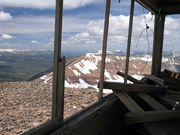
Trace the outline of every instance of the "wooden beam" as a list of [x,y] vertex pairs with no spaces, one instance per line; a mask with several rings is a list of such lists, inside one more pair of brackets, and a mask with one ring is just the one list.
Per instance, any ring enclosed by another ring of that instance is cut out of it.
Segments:
[[177,80],[177,79],[165,76],[159,76],[165,81],[165,85],[167,83],[168,84],[170,89],[175,89],[180,90],[180,80]]
[[140,92],[159,94],[165,93],[165,92],[168,87],[158,86],[147,85],[141,84],[126,84],[114,82],[109,82],[105,81],[103,87],[103,88],[107,89],[111,89],[115,91],[116,89],[116,91],[127,92]]
[[59,68],[59,63],[61,55],[61,44],[62,32],[62,28],[63,12],[63,0],[56,0],[56,9],[55,26],[54,47],[54,56],[53,73],[53,82],[52,99],[52,118],[58,117],[56,116],[59,115],[57,111],[57,104],[59,104],[57,100],[58,100],[58,89],[59,91],[58,84],[59,80],[58,76]]
[[150,75],[144,74],[145,77],[150,80],[161,86],[165,85],[164,84],[164,80],[160,78],[153,75]]
[[[138,80],[129,75],[127,75],[127,79],[132,82],[136,84],[145,84],[145,83]],[[119,71],[118,70],[117,75],[123,76],[121,77],[125,77],[125,73]]]
[[163,45],[164,33],[164,29],[165,15],[163,14],[159,14],[155,15],[154,33],[153,49],[152,60],[152,65],[151,74],[155,75],[160,73],[161,71],[162,57]]
[[126,118],[125,120],[126,124],[142,123],[151,122],[158,121],[171,120],[175,120],[180,119],[180,110],[169,110],[167,111],[150,111],[146,112],[128,113],[126,114]]
[[38,127],[32,129],[22,134],[23,135],[48,135],[52,132],[58,129],[61,125],[60,126],[61,121],[59,119],[55,118],[51,120],[46,123],[43,124],[38,126]]
[[157,4],[152,1],[151,2],[147,0],[135,0],[135,1],[145,8],[149,10],[151,12],[155,14],[158,13],[159,8]]
[[180,14],[180,5],[178,4],[174,5],[167,5],[163,6],[162,11],[163,14],[168,14],[166,15],[175,14]]
[[105,16],[104,27],[103,38],[102,53],[101,67],[100,76],[99,92],[99,100],[102,100],[103,94],[103,87],[104,75],[105,67],[106,61],[105,63],[106,58],[107,42],[108,38],[109,24],[110,9],[111,5],[111,0],[106,0],[106,5]]
[[149,104],[147,105],[150,105],[153,109],[158,110],[167,110],[167,108],[166,108],[158,102],[153,98],[147,94],[143,93],[138,93],[137,95],[143,100],[147,103]]
[[58,83],[57,99],[56,106],[57,111],[57,115],[56,117],[58,117],[63,123],[64,117],[64,88],[65,72],[65,57],[62,57],[62,58],[59,62],[58,68],[59,66],[58,75],[58,80],[59,78]]
[[125,70],[124,83],[127,83],[127,78],[129,70],[129,61],[131,46],[132,32],[133,24],[134,10],[135,1],[133,0],[131,0],[130,13],[129,23],[128,34],[127,48],[126,57]]
[[144,111],[131,97],[127,94],[123,92],[116,92],[118,91],[114,92],[114,93],[126,107],[129,111],[134,112],[144,112]]
[[168,76],[176,79],[180,79],[180,73],[179,72],[175,72],[165,69],[164,72],[160,73],[163,74],[164,74]]

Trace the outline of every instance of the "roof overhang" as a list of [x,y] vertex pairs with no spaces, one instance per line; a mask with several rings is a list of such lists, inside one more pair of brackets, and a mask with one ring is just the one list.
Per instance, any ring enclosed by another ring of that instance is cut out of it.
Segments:
[[180,14],[180,0],[134,0],[138,3],[149,10],[151,12],[155,14],[158,14],[159,13],[167,15],[172,14]]

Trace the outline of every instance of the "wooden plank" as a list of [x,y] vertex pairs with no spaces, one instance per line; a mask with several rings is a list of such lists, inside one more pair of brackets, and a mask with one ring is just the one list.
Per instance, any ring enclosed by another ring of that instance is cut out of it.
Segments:
[[162,59],[163,43],[164,29],[165,17],[167,17],[163,14],[159,14],[159,13],[155,15],[154,33],[153,49],[152,58],[152,63],[151,74],[154,74],[155,75],[161,72]]
[[105,17],[104,26],[103,37],[102,52],[101,58],[102,58],[101,62],[100,75],[99,94],[99,101],[102,100],[103,96],[103,87],[104,75],[106,62],[106,58],[107,42],[108,38],[109,22],[110,11],[111,5],[111,0],[106,0],[106,4]]
[[180,119],[180,110],[169,110],[167,111],[154,111],[142,112],[144,113],[140,112],[132,113],[127,113],[126,116],[125,122],[126,124],[141,123],[151,122],[158,121],[171,120],[175,120]]
[[[127,75],[127,79],[132,82],[136,84],[145,84],[145,83],[138,80],[129,75]],[[121,77],[125,77],[125,73],[119,71],[118,70],[117,75],[123,76]]]
[[179,72],[175,72],[165,69],[163,73],[170,77],[177,79],[179,79],[180,77],[180,73]]
[[[180,80],[173,78],[165,76],[160,76],[165,82],[165,83],[169,84],[173,84],[174,85],[180,86]],[[175,89],[173,88],[177,89],[177,87],[175,86],[174,88],[173,85],[171,88]],[[180,87],[179,86],[179,88],[180,88]]]
[[59,115],[57,110],[58,90],[58,84],[59,80],[58,75],[59,69],[58,65],[59,67],[59,61],[61,54],[61,46],[62,30],[63,8],[63,0],[56,0],[56,7],[55,24],[55,28],[54,45],[54,56],[53,73],[53,86],[52,90],[53,88],[52,101],[52,118],[58,117],[56,116]]
[[153,98],[147,94],[143,93],[138,93],[140,94],[136,94],[153,108],[153,109],[158,110],[167,110],[167,108],[166,108],[158,102]]
[[110,82],[104,81],[103,88],[108,89],[117,90],[123,92],[138,92],[153,93],[157,94],[164,93],[165,93],[165,92],[168,87],[159,86],[155,86],[140,84],[127,84],[114,82]]
[[127,108],[129,111],[134,112],[144,112],[144,110],[137,104],[136,103],[130,96],[127,96],[129,95],[123,92],[115,92],[115,94],[120,100]]
[[56,118],[57,116],[63,123],[64,118],[63,114],[64,116],[64,88],[65,72],[65,57],[62,57],[62,58],[59,62],[58,68],[59,66],[58,75],[58,79],[59,77],[58,84],[57,99],[56,106],[57,104],[56,110],[57,108],[57,114]]
[[32,129],[22,134],[23,135],[48,135],[55,130],[59,128],[62,124],[60,120],[61,119],[55,118],[43,124],[38,126],[38,127]]
[[130,9],[129,23],[128,34],[127,46],[126,57],[125,68],[125,72],[124,83],[127,83],[127,78],[129,70],[129,59],[130,55],[131,47],[132,34],[133,24],[134,10],[135,1],[133,0],[131,0]]
[[145,74],[143,75],[148,79],[149,79],[157,84],[161,85],[162,87],[164,84],[164,80],[160,78],[153,75],[149,75]]

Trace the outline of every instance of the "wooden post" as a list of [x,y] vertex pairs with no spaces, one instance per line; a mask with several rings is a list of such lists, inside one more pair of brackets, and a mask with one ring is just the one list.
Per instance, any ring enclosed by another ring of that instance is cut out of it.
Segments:
[[157,75],[156,74],[160,73],[161,69],[162,59],[163,43],[164,33],[164,29],[165,15],[163,14],[159,14],[155,15],[154,33],[153,49],[152,60],[152,65],[151,74]]
[[134,0],[131,0],[130,16],[129,23],[128,39],[127,46],[126,59],[125,72],[124,83],[127,83],[127,79],[129,67],[129,63],[130,51],[131,45],[132,31],[133,23],[134,9],[134,2],[135,4]]
[[99,100],[101,100],[103,96],[103,85],[104,79],[105,63],[106,56],[107,44],[108,34],[109,24],[109,20],[110,10],[111,0],[106,0],[106,8],[105,15],[104,28],[103,43],[102,49],[102,53],[101,68],[100,76],[99,91]]
[[60,79],[60,75],[58,75],[62,69],[60,71],[60,62],[62,61],[60,57],[61,57],[61,46],[62,28],[63,10],[63,0],[56,0],[56,9],[55,26],[55,37],[54,42],[55,40],[54,47],[54,57],[53,78],[53,85],[52,102],[52,118],[54,118],[59,117],[62,121],[63,119],[61,115],[62,115],[62,109],[58,109],[59,107],[62,108],[61,102],[63,102],[63,100],[61,99],[59,100],[60,97],[58,97],[62,92],[62,88],[64,88],[59,86],[64,84],[59,84],[59,81],[63,82],[62,81],[62,76]]

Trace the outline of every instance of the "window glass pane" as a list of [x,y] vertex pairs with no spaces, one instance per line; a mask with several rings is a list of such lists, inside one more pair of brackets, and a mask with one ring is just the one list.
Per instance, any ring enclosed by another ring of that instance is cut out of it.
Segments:
[[180,48],[179,44],[180,40],[180,16],[178,15],[170,15],[172,16],[167,16],[166,19],[164,35],[163,58],[162,66],[162,70],[167,69],[176,72],[180,72]]
[[0,1],[0,134],[12,135],[21,134],[44,123],[51,119],[52,89],[52,84],[50,81],[52,78],[53,54],[54,23],[54,11],[55,1],[51,1],[37,0],[33,2],[25,0],[18,0],[16,1],[8,0],[5,2]]

